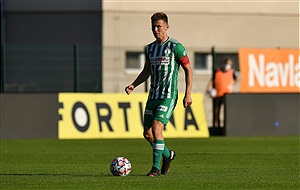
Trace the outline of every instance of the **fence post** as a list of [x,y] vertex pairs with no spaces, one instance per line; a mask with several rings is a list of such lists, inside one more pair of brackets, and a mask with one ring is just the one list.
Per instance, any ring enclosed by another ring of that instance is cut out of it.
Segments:
[[212,61],[213,65],[212,63],[212,73],[216,67],[216,58],[215,49],[214,45],[211,49]]
[[1,62],[1,93],[4,93],[5,92],[6,78],[6,45],[7,44],[3,43],[1,45],[1,59],[2,57]]
[[[216,57],[215,52],[215,48],[214,45],[211,49],[212,61],[213,65],[212,63],[212,69],[211,67],[212,71],[212,75],[213,75],[215,67],[216,67]],[[213,132],[213,133],[217,132],[216,131],[215,126],[215,107],[213,99],[212,100],[212,109],[213,123],[212,122],[213,127],[212,125],[213,129],[212,128]],[[214,135],[216,134],[213,134],[213,136]]]
[[74,44],[73,48],[74,64],[74,91],[77,92],[79,91],[79,46],[78,44]]

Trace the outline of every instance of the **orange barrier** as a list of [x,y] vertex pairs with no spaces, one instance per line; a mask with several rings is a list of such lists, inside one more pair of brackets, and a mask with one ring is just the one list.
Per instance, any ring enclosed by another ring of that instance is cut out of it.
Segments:
[[241,87],[240,91],[244,93],[258,93],[291,92],[300,92],[300,72],[299,53],[299,49],[247,49],[243,48],[239,50],[239,60],[241,76]]

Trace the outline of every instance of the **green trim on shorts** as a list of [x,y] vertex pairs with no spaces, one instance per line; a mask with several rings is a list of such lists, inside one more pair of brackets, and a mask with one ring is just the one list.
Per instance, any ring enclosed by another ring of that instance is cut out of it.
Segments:
[[152,126],[154,120],[157,120],[161,122],[166,126],[173,113],[174,110],[177,103],[177,98],[172,98],[174,99],[163,99],[159,100],[151,99],[148,100],[145,109],[144,116],[144,120],[143,125],[146,126]]

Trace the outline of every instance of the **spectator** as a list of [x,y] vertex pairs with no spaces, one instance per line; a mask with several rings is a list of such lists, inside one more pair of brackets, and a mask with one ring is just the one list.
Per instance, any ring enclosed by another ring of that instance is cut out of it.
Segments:
[[223,103],[224,105],[225,94],[228,94],[232,92],[233,87],[237,84],[238,80],[236,75],[234,69],[232,69],[233,62],[230,58],[226,58],[224,61],[223,65],[215,70],[214,70],[212,79],[208,83],[206,88],[206,92],[213,98],[213,127],[218,129],[216,130],[220,130],[221,126],[220,117],[220,110]]

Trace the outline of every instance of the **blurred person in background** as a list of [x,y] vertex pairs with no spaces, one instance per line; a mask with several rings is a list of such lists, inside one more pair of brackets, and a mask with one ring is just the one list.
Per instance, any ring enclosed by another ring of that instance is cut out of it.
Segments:
[[[233,63],[232,59],[228,58],[226,58],[223,63],[222,66],[214,70],[212,78],[208,83],[206,89],[206,93],[208,93],[213,100],[213,127],[218,131],[220,131],[221,127],[220,114],[221,107],[224,103],[225,98],[225,94],[233,93],[232,92],[232,90],[237,83],[238,81],[237,77],[233,68],[232,67]],[[218,134],[223,132],[217,132]]]

